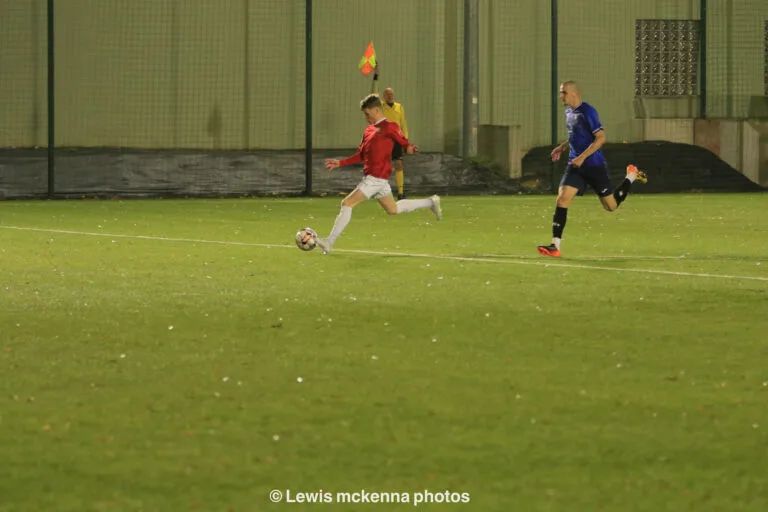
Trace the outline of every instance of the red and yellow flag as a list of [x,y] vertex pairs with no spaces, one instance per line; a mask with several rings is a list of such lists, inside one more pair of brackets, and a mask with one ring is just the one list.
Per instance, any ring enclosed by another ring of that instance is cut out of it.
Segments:
[[360,61],[358,66],[363,75],[368,76],[374,69],[376,65],[376,56],[374,47],[372,42],[370,42],[365,51],[363,56]]

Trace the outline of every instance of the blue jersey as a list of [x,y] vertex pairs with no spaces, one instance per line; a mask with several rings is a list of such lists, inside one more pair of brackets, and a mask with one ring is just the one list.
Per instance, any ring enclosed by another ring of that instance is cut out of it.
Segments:
[[[594,142],[596,133],[603,129],[597,112],[594,107],[583,101],[580,105],[574,108],[567,107],[565,111],[566,117],[566,124],[570,149],[569,158],[569,164],[589,147]],[[582,166],[599,166],[605,164],[605,160],[602,152],[598,150],[586,159]]]

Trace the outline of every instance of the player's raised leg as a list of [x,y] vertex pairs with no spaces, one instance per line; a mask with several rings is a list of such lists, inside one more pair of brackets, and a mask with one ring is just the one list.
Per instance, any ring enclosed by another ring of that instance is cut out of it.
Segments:
[[326,238],[322,238],[318,237],[317,244],[322,250],[324,254],[330,253],[336,240],[340,236],[351,220],[352,212],[353,208],[367,199],[366,195],[358,187],[352,192],[346,196],[341,205],[341,209],[335,221],[330,235]]
[[434,195],[429,198],[421,199],[402,199],[396,202],[391,195],[379,198],[380,204],[389,215],[395,215],[407,213],[420,209],[431,209],[437,220],[441,220],[442,215],[441,201],[439,195]]
[[635,165],[631,164],[627,166],[627,173],[625,178],[619,186],[615,189],[611,195],[600,198],[604,209],[608,211],[615,211],[627,197],[629,193],[633,183],[647,183],[647,175],[642,171],[640,171]]
[[538,246],[539,253],[546,256],[557,257],[561,255],[560,250],[561,242],[567,219],[568,208],[571,202],[579,191],[579,188],[569,185],[560,185],[558,192],[555,211],[553,216],[552,229],[553,238],[551,244]]

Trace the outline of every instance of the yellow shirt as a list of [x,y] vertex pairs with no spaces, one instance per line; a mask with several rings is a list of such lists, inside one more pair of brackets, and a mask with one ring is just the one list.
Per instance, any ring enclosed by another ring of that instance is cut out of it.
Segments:
[[[401,103],[395,102],[391,106],[382,99],[383,113],[384,115],[389,121],[397,123],[406,139],[408,137],[408,132],[406,118],[404,108]],[[373,81],[372,92],[378,94],[377,81]]]

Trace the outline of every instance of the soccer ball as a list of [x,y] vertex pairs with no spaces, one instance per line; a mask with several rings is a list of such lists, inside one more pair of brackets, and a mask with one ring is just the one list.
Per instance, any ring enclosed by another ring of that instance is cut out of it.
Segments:
[[316,246],[317,233],[312,229],[309,226],[298,231],[295,238],[296,244],[298,248],[304,251],[309,251],[313,250]]

